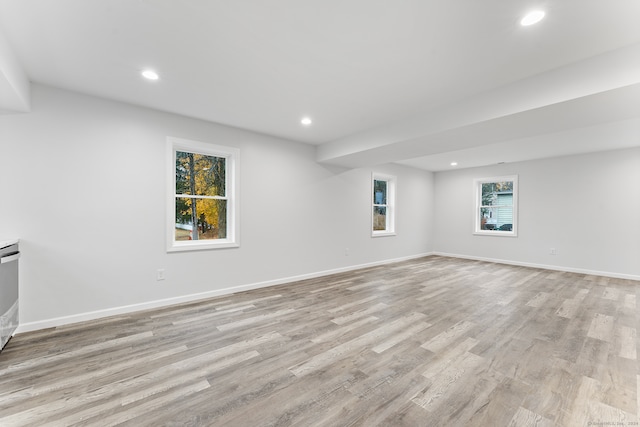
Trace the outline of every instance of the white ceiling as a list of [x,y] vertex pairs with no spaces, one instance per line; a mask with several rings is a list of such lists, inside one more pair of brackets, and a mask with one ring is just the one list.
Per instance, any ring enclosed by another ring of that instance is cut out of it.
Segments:
[[[321,0],[188,0],[0,0],[0,28],[30,80],[36,82],[318,145],[318,161],[353,167],[394,161],[430,170],[446,170],[452,160],[465,167],[640,145],[640,0],[561,0]],[[548,14],[540,24],[522,28],[518,23],[525,12],[537,7]],[[158,70],[161,80],[151,83],[140,78],[140,71],[148,67]],[[315,122],[307,128],[299,123],[306,114]]]

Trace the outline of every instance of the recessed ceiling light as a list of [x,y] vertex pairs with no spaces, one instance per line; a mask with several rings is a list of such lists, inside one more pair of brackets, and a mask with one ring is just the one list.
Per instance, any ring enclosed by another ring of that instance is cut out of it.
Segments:
[[311,118],[307,117],[305,117],[301,119],[301,124],[307,126],[311,125],[312,123],[312,122]]
[[151,70],[145,70],[141,72],[141,75],[145,78],[149,80],[158,80],[159,78],[159,76],[155,71]]
[[545,15],[545,12],[540,10],[530,11],[527,15],[525,15],[519,23],[523,26],[529,26],[537,23],[543,19]]
[[450,165],[452,166],[456,166],[459,164],[456,162],[451,162]]

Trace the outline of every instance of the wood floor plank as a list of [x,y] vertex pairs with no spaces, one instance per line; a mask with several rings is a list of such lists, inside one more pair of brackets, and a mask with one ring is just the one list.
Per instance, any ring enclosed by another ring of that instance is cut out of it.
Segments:
[[539,292],[536,296],[526,303],[527,306],[534,307],[540,307],[544,305],[549,298],[550,294],[546,292]]
[[619,340],[620,344],[620,349],[619,353],[620,357],[627,358],[627,359],[636,360],[637,354],[637,349],[636,328],[631,328],[623,325],[619,327],[617,336]]
[[422,258],[242,292],[184,304],[16,335],[0,355],[0,426],[9,426],[331,426],[542,426],[635,425],[640,404],[640,373],[637,359],[639,318],[635,281],[435,256]]
[[588,332],[587,336],[604,341],[611,342],[612,340],[614,324],[614,317],[598,313],[596,313],[592,321],[591,326]]
[[431,412],[438,406],[446,403],[449,398],[449,394],[454,393],[458,389],[463,387],[463,383],[473,370],[482,363],[484,359],[472,353],[465,352],[444,370],[436,375],[432,378],[432,384],[410,400],[419,406]]
[[384,341],[372,348],[372,352],[381,353],[391,348],[404,340],[409,338],[413,336],[417,333],[431,326],[431,324],[424,322],[418,322],[417,324],[409,326],[408,329],[398,333],[388,339]]
[[241,306],[250,305],[254,305],[254,306],[258,303],[263,303],[266,301],[272,301],[276,299],[282,298],[282,295],[278,294],[274,295],[269,295],[262,297],[239,301],[235,301],[231,300],[227,302],[220,304],[215,304],[214,306],[217,311],[225,310],[229,310]]
[[230,313],[241,312],[253,309],[257,307],[252,304],[243,304],[238,306],[221,310],[217,310],[207,314],[201,314],[197,316],[187,317],[171,323],[176,326],[180,325],[191,324],[197,322],[208,322],[216,318],[226,315]]
[[540,415],[530,411],[526,409],[521,406],[513,417],[509,423],[509,427],[553,427],[553,423],[549,420],[545,418]]
[[464,320],[453,325],[427,342],[421,345],[421,347],[436,353],[449,345],[456,340],[470,329],[474,327],[474,323]]
[[343,325],[345,324],[369,315],[386,309],[388,305],[384,303],[378,303],[374,305],[357,311],[334,318],[330,321],[339,325]]
[[637,415],[639,419],[640,417],[640,375],[636,375],[636,401]]
[[599,382],[591,378],[583,376],[581,382],[577,397],[574,401],[573,411],[571,411],[569,425],[635,425],[631,423],[637,422],[637,416],[624,411],[601,402],[601,396],[602,390]]
[[130,344],[140,340],[147,339],[154,334],[150,331],[102,342],[97,344],[82,347],[74,350],[47,355],[32,357],[3,369],[0,369],[0,377],[12,372],[28,370],[33,369],[41,365],[50,364],[57,364],[67,360],[77,358],[87,354],[101,352],[109,348],[117,348],[118,346]]
[[436,359],[429,366],[422,374],[424,377],[431,379],[446,369],[451,365],[456,363],[456,361],[460,359],[476,345],[478,341],[472,338],[467,338],[466,340],[448,351]]
[[217,326],[217,329],[221,331],[227,331],[233,329],[248,327],[254,324],[258,323],[262,323],[267,320],[276,319],[281,316],[291,313],[295,311],[294,309],[285,309],[269,313],[254,316],[232,322],[222,324]]
[[[58,400],[47,405],[40,405],[37,410],[22,411],[5,418],[3,421],[9,424],[27,420],[33,423],[39,422],[50,417],[68,405],[98,401],[105,395],[116,395],[125,390],[130,390],[126,396],[113,401],[111,405],[126,405],[136,400],[161,392],[205,375],[210,372],[250,358],[259,356],[258,352],[252,351],[230,358],[226,357],[269,339],[278,338],[279,334],[273,334],[253,340],[245,341],[179,361],[167,366],[161,370],[154,371],[101,387],[79,396],[72,397],[62,401]],[[140,390],[132,393],[131,390]]]
[[514,416],[509,423],[509,427],[553,427],[553,422],[552,424],[551,420],[546,419],[540,415],[530,411],[524,408],[520,407]]
[[291,372],[298,377],[303,376],[323,368],[337,361],[341,360],[355,349],[367,348],[373,343],[383,338],[387,337],[412,324],[420,320],[424,315],[420,313],[411,313],[411,314],[395,321],[387,325],[383,326],[349,341],[338,345],[320,354],[313,357],[302,364],[290,368]]
[[576,313],[579,309],[581,305],[581,300],[570,298],[572,299],[565,299],[560,308],[556,311],[556,315],[566,318],[570,319],[574,317]]
[[[117,405],[117,406],[110,402],[90,406],[83,410],[73,412],[73,413],[61,418],[53,420],[46,420],[40,425],[44,427],[75,426],[85,426],[99,425],[102,427],[109,427],[119,425],[134,418],[147,414],[153,411],[159,410],[178,399],[187,397],[191,395],[203,391],[211,386],[206,380],[200,380],[193,384],[188,384],[163,395],[157,398],[132,407]],[[126,411],[113,411],[113,409],[121,407],[126,408]]]
[[606,287],[603,293],[602,298],[612,300],[614,301],[618,299],[620,294],[620,290],[615,288],[610,287]]
[[330,313],[335,313],[346,310],[355,306],[362,305],[377,299],[379,297],[375,295],[372,296],[369,296],[365,298],[360,299],[345,304],[339,305],[341,306],[330,308],[332,309],[326,310]]

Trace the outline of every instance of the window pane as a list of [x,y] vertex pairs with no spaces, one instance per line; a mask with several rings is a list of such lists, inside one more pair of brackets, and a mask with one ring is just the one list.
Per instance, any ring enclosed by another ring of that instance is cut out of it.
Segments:
[[507,200],[506,196],[510,196],[510,200],[512,200],[513,190],[513,181],[503,181],[499,182],[494,182],[482,183],[482,197],[481,204],[484,206],[505,205]]
[[374,185],[373,204],[387,204],[387,181],[381,180],[374,180]]
[[480,230],[512,231],[513,227],[513,206],[501,206],[499,207],[484,207],[480,209]]
[[386,230],[386,213],[387,208],[383,207],[375,206],[373,209],[373,230],[376,231],[382,230]]
[[225,196],[226,188],[225,190],[226,159],[224,158],[188,152],[176,151],[176,194],[202,195],[211,196]]
[[204,240],[223,239],[227,237],[227,201],[216,199],[200,199],[176,197],[176,211],[175,240]]

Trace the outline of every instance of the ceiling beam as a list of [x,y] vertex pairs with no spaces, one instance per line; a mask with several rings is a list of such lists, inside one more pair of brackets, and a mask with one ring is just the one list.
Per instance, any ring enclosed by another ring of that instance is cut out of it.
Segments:
[[640,115],[638,96],[640,92],[640,43],[543,73],[493,90],[440,109],[422,112],[404,120],[321,145],[317,150],[317,161],[349,167],[359,167],[397,161],[449,151],[482,146],[514,138],[520,138],[624,119]]

